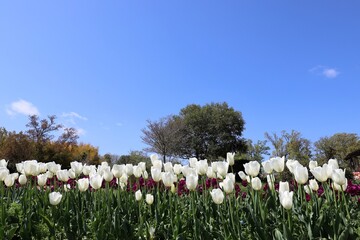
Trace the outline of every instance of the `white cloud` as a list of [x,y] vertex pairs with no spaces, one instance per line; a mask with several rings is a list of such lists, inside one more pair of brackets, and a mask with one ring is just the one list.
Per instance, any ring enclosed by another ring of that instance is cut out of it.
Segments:
[[339,75],[340,71],[339,73],[336,69],[332,68],[325,68],[323,71],[323,75],[328,78],[335,78]]
[[119,122],[115,124],[119,127],[122,127],[124,125],[120,122]]
[[18,114],[29,115],[38,115],[40,114],[36,106],[35,106],[31,103],[22,99],[19,100],[11,103],[10,107],[7,108],[6,111],[8,115],[14,115]]
[[62,117],[75,118],[77,118],[83,120],[88,120],[86,117],[82,116],[79,114],[75,112],[67,112],[69,113],[64,113],[63,112]]
[[335,69],[337,68],[332,68],[325,66],[319,65],[309,70],[309,72],[313,73],[313,74],[325,76],[327,78],[335,78],[341,73]]
[[86,134],[86,131],[84,129],[80,128],[76,128],[76,131],[77,135],[82,136]]

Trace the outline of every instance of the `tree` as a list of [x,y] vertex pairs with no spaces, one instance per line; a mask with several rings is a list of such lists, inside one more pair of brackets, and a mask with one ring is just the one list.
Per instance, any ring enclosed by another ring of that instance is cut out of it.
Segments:
[[293,130],[289,133],[283,130],[280,136],[275,133],[271,135],[265,131],[265,138],[269,140],[272,145],[273,145],[274,149],[271,156],[284,156],[289,159],[295,159],[304,164],[305,164],[310,160],[311,156],[311,143],[309,140],[302,137],[300,132]]
[[[360,139],[358,135],[354,133],[337,133],[330,137],[323,137],[314,143],[316,153],[315,158],[319,163],[323,163],[332,158],[336,158],[339,162],[339,164],[346,168],[347,167],[356,168],[358,165],[359,157],[351,153],[356,153],[360,148]],[[351,160],[350,162],[346,162],[347,159]]]
[[180,118],[173,116],[169,116],[162,118],[158,121],[152,121],[148,120],[147,128],[142,129],[143,136],[141,137],[143,142],[149,146],[145,151],[154,152],[160,154],[163,158],[163,162],[166,162],[166,159],[170,159],[176,154],[179,143],[182,139],[182,135],[184,126],[183,122]]
[[33,115],[29,116],[29,123],[25,125],[30,129],[26,132],[35,143],[36,152],[36,156],[37,160],[42,161],[44,161],[44,148],[47,143],[49,143],[54,136],[52,132],[57,131],[63,126],[60,124],[56,124],[55,122],[56,116],[54,115],[48,116],[48,120],[46,119],[39,120],[39,117],[36,115]]
[[246,147],[244,139],[241,138],[245,123],[242,117],[241,112],[237,111],[230,107],[225,103],[213,103],[202,106],[194,104],[186,106],[185,108],[181,109],[179,117],[184,121],[184,126],[182,135],[184,136],[178,147],[179,151],[179,155],[183,158],[195,157],[203,159],[214,160],[220,157],[225,157],[227,152],[243,152]]
[[7,136],[2,145],[0,149],[0,157],[9,160],[8,168],[9,167],[13,172],[15,169],[15,164],[28,159],[34,159],[35,150],[33,141],[29,138],[30,137],[22,132],[17,133],[15,132],[9,132],[8,131]]
[[116,162],[116,164],[131,164],[136,165],[140,163],[141,162],[145,162],[146,164],[147,170],[150,171],[151,162],[150,159],[144,152],[140,151],[130,151],[128,155],[121,155]]
[[246,153],[240,155],[240,159],[251,160],[257,161],[260,162],[264,159],[263,155],[270,155],[270,153],[268,152],[270,149],[271,148],[266,145],[267,141],[262,141],[258,140],[257,143],[253,144],[252,140],[248,139],[247,141],[246,139],[246,146],[247,148]]

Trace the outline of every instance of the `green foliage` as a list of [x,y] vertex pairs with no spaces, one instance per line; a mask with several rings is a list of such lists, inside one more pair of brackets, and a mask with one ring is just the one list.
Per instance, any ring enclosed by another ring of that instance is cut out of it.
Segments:
[[252,140],[248,139],[246,141],[246,153],[238,154],[235,159],[239,159],[252,160],[260,162],[264,159],[263,155],[270,155],[268,151],[271,150],[269,149],[271,148],[266,145],[267,141],[262,141],[258,140],[257,143],[253,144]]
[[360,139],[358,135],[354,133],[337,133],[330,137],[321,137],[318,141],[314,143],[316,153],[315,158],[319,163],[324,163],[327,159],[336,158],[339,162],[340,166],[344,168],[356,170],[359,166],[359,154],[348,158],[351,153],[360,150]]
[[183,141],[179,146],[180,156],[186,158],[195,156],[199,159],[203,159],[214,160],[226,155],[227,152],[243,152],[246,148],[244,139],[241,138],[245,123],[240,112],[236,111],[225,103],[213,103],[202,106],[193,104],[181,109],[179,117],[183,120],[185,126],[183,136],[184,136]]

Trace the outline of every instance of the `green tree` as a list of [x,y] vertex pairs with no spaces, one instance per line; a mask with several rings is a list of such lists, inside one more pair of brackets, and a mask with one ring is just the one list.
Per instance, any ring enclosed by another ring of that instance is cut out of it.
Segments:
[[302,137],[300,132],[293,130],[289,133],[283,130],[280,135],[275,134],[277,133],[270,134],[266,132],[265,134],[265,138],[270,141],[274,149],[271,156],[284,156],[289,159],[295,159],[304,164],[308,162],[312,156],[311,149],[311,143],[309,140]]
[[213,103],[202,106],[194,104],[186,106],[185,108],[181,109],[179,117],[184,121],[184,126],[182,135],[184,136],[178,147],[179,151],[178,155],[184,158],[195,157],[202,159],[214,160],[220,157],[225,157],[227,152],[243,152],[246,147],[245,140],[241,137],[244,129],[244,121],[241,112],[235,110],[226,103]]
[[[359,156],[355,155],[349,159],[348,156],[355,152],[360,150],[360,139],[358,135],[354,133],[337,133],[330,137],[323,137],[314,143],[315,149],[315,158],[320,164],[326,162],[328,159],[335,158],[338,160],[340,165],[345,168],[351,168],[353,169],[358,167],[359,163]],[[351,161],[344,161],[349,160]]]
[[240,159],[251,160],[257,161],[260,162],[264,159],[263,155],[270,155],[269,151],[270,149],[271,148],[266,145],[267,141],[266,140],[262,141],[258,140],[257,143],[253,144],[252,140],[248,139],[247,141],[246,139],[246,146],[247,148],[246,153],[241,154],[238,158]]
[[151,162],[149,157],[142,151],[130,151],[128,155],[121,155],[116,162],[116,164],[131,164],[136,165],[141,162],[145,162],[147,168],[149,172],[150,170]]

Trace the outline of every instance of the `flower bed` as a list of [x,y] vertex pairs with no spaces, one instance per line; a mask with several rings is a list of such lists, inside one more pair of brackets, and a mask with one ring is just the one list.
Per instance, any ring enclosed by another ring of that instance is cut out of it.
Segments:
[[[233,164],[233,155],[228,153],[227,162],[214,162],[210,164],[205,160],[190,159],[190,166],[169,163],[163,164],[155,154],[151,156],[152,164],[150,173],[146,172],[145,163],[134,166],[130,164],[109,166],[106,162],[96,166],[89,166],[76,162],[71,163],[71,169],[67,170],[54,163],[39,163],[35,161],[27,161],[17,164],[17,173],[9,173],[6,160],[0,160],[0,239],[125,239],[313,239],[325,238],[336,239],[355,239],[360,236],[359,203],[360,186],[345,178],[345,171],[339,168],[336,160],[332,159],[321,167],[315,162],[310,162],[309,169],[294,160],[287,161],[283,158],[274,158],[262,163],[266,180],[259,179],[260,165],[257,161],[244,164],[245,172],[238,172],[243,181],[236,184],[234,173],[228,173],[229,165]],[[289,182],[281,182],[285,165],[295,177]]]

